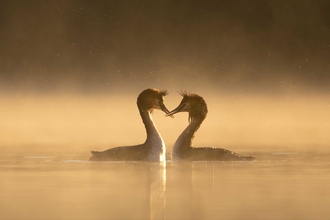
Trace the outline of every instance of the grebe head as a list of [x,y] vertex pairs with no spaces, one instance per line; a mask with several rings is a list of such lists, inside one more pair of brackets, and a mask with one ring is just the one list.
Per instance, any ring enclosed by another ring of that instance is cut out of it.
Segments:
[[189,119],[188,117],[189,123],[193,118],[198,118],[205,119],[206,116],[208,111],[206,103],[204,99],[200,96],[196,94],[187,93],[186,91],[183,91],[179,94],[184,97],[183,98],[179,106],[170,112],[165,115],[168,116],[172,116],[177,113],[180,112],[188,112],[189,114]]
[[147,90],[142,91],[138,97],[137,100],[137,104],[144,109],[145,109],[151,112],[155,109],[157,109],[161,110],[166,113],[169,113],[169,111],[164,104],[164,96],[165,96],[169,93],[165,90],[149,89],[145,89]]

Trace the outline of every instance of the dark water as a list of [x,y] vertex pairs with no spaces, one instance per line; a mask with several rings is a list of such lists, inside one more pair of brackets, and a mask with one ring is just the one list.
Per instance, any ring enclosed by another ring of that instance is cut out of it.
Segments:
[[84,156],[42,155],[25,154],[19,155],[8,155],[0,157],[0,219],[6,220],[23,219],[52,219],[56,220],[87,219],[329,219],[330,213],[329,205],[330,201],[330,168],[329,155],[321,153],[293,152],[269,152],[255,154],[260,160],[252,162],[174,162],[158,163],[88,162]]

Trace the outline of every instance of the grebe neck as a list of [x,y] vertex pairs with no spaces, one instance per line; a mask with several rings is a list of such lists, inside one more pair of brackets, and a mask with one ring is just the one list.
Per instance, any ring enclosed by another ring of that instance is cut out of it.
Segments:
[[174,150],[189,148],[193,145],[192,144],[195,134],[199,128],[202,123],[204,119],[205,118],[192,118],[191,121],[184,131],[181,134],[178,138],[173,147],[173,151]]
[[146,142],[150,141],[154,141],[156,139],[160,139],[163,141],[161,136],[158,131],[152,118],[151,113],[150,111],[144,108],[142,108],[139,106],[138,105],[140,113],[144,125],[146,130],[147,137]]

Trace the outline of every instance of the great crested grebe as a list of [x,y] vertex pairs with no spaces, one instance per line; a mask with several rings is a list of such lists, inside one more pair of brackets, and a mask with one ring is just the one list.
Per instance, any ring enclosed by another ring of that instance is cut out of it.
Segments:
[[189,112],[189,124],[186,128],[181,134],[176,141],[173,147],[172,154],[172,160],[178,160],[201,161],[247,161],[256,159],[250,156],[243,156],[228,150],[220,148],[202,147],[192,147],[192,144],[195,134],[206,117],[208,112],[207,105],[203,98],[196,94],[190,94],[184,91],[180,94],[184,97],[179,105],[179,106],[170,112],[165,115],[168,116],[172,116],[179,112]]
[[167,91],[163,90],[151,89],[146,89],[140,93],[137,99],[137,104],[143,123],[144,123],[147,135],[146,141],[142,144],[133,146],[125,146],[112,148],[101,152],[91,151],[92,155],[89,160],[92,161],[165,161],[166,151],[166,147],[163,140],[154,123],[152,119],[151,114],[154,109],[159,109],[166,113],[169,113],[169,111],[165,106],[163,97],[167,95]]

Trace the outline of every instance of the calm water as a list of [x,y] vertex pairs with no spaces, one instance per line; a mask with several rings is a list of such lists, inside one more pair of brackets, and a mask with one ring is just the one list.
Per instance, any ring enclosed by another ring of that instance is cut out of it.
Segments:
[[329,155],[318,153],[311,154],[304,152],[267,152],[253,155],[258,157],[260,161],[250,162],[173,162],[168,160],[166,164],[152,163],[88,162],[84,156],[42,155],[25,154],[19,155],[8,155],[0,157],[0,219],[8,220],[21,219],[52,219],[56,220],[87,219],[329,219],[330,213],[329,205],[330,201],[330,168]]

